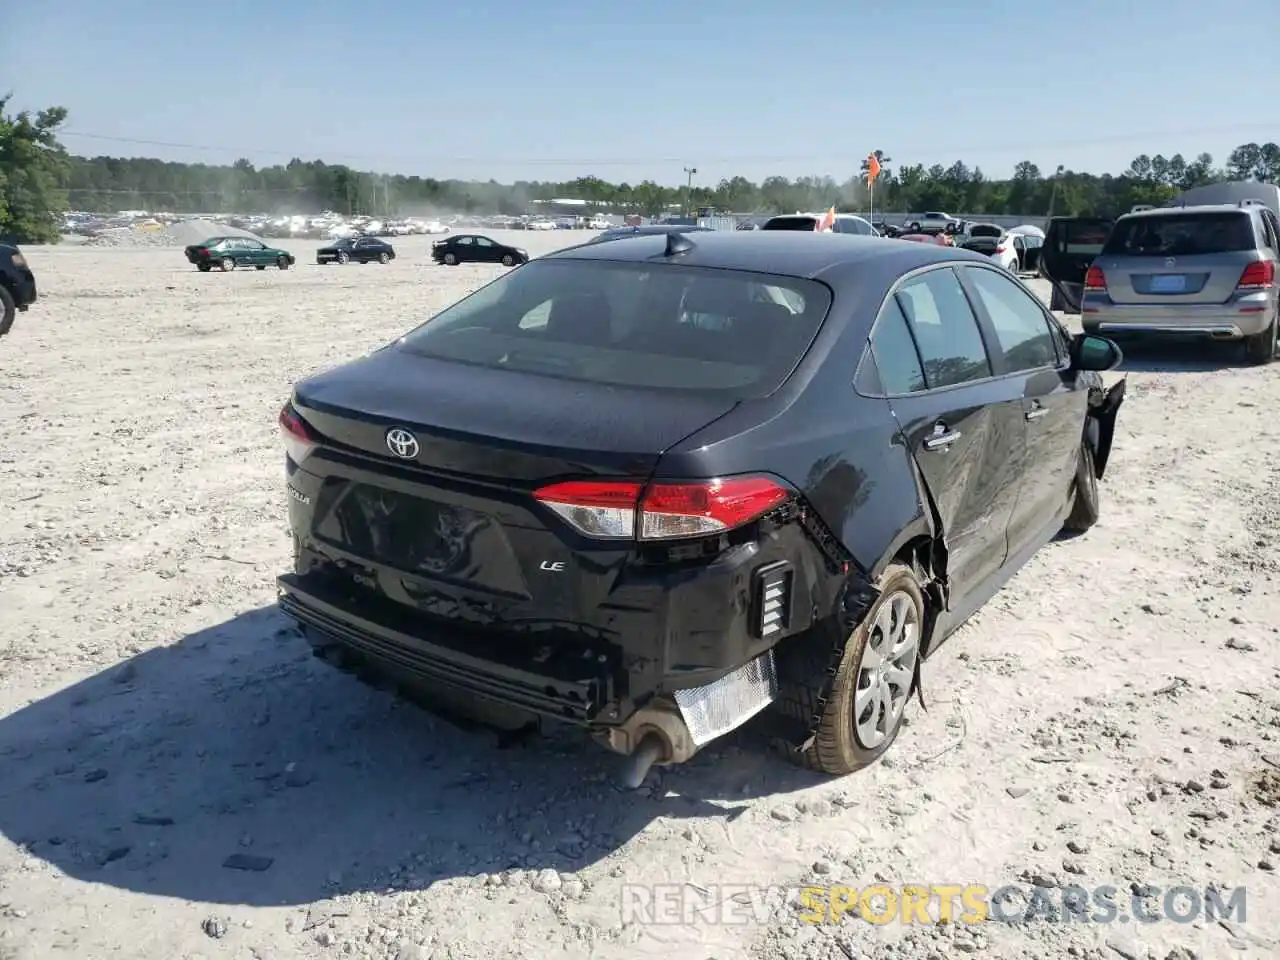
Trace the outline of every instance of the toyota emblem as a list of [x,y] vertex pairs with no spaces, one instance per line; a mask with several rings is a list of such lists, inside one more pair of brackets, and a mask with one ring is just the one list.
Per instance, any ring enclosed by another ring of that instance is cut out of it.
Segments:
[[1171,268],[1176,265],[1176,259],[1172,257],[1168,257],[1165,261],[1165,266]]
[[413,459],[418,455],[420,447],[417,438],[410,432],[402,428],[392,428],[386,433],[385,442],[390,452],[398,458],[407,459]]

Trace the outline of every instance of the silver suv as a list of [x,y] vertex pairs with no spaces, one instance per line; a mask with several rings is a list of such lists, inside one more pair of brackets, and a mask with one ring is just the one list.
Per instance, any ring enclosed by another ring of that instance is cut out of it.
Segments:
[[1235,205],[1169,207],[1130,213],[1116,220],[1102,249],[1085,274],[1080,304],[1082,324],[1086,332],[1201,335],[1243,342],[1248,360],[1266,364],[1280,353],[1280,301],[1276,280],[1280,269],[1280,218],[1261,202],[1247,200]]

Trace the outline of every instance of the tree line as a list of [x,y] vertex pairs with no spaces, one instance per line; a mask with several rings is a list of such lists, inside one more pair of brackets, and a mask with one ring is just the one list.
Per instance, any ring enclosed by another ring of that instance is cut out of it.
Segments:
[[[758,183],[737,175],[712,184],[672,187],[651,181],[613,183],[592,174],[561,182],[520,181],[508,184],[360,171],[345,165],[295,158],[286,164],[260,167],[243,158],[230,165],[174,162],[148,158],[70,156],[56,136],[68,113],[62,108],[6,115],[7,97],[0,99],[0,231],[26,243],[57,239],[57,218],[66,209],[101,213],[136,209],[154,212],[294,214],[332,210],[343,214],[526,213],[530,200],[585,199],[602,209],[656,216],[672,209],[709,207],[736,213],[768,213],[837,208],[865,212],[873,199],[866,180],[867,166],[843,181],[827,176],[769,177]],[[1138,204],[1161,204],[1182,189],[1226,179],[1280,180],[1280,145],[1270,142],[1240,144],[1220,166],[1208,152],[1189,160],[1181,155],[1140,155],[1118,176],[1059,169],[1047,173],[1029,160],[1018,163],[1011,178],[998,180],[959,160],[951,165],[895,164],[885,151],[875,150],[881,169],[874,183],[874,208],[879,211],[916,212],[933,209],[972,214],[1049,215],[1116,215]]]

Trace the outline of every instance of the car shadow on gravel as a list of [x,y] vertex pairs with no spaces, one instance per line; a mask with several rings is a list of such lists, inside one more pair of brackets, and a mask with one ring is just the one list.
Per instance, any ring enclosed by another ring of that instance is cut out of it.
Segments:
[[1235,367],[1250,366],[1244,358],[1241,345],[1236,342],[1217,342],[1200,339],[1149,339],[1116,336],[1115,341],[1124,353],[1124,360],[1119,368],[1119,372],[1179,373],[1210,372]]
[[574,871],[615,852],[657,818],[737,818],[749,799],[812,787],[820,779],[779,759],[750,724],[680,767],[652,773],[641,791],[623,793],[615,784],[620,760],[572,730],[535,736],[501,750],[495,732],[464,729],[352,679],[315,659],[290,622],[273,606],[253,611],[148,652],[27,706],[0,721],[0,832],[24,851],[74,878],[137,892],[215,903],[263,906],[307,903],[342,892],[424,888],[437,881],[516,869]]

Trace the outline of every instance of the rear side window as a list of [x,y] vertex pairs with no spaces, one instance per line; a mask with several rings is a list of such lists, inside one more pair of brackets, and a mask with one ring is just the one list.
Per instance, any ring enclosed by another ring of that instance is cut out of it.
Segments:
[[923,363],[927,386],[931,389],[984,379],[993,375],[977,321],[957,277],[949,268],[931,271],[904,284],[895,296],[913,334]]
[[896,298],[890,298],[884,307],[872,339],[872,351],[883,391],[887,395],[907,394],[925,390],[927,386],[920,357],[906,319]]
[[967,273],[990,319],[1009,371],[1029,370],[1056,364],[1058,359],[1053,335],[1042,310],[1015,280],[986,269],[967,269]]
[[766,222],[762,229],[767,230],[806,231],[813,232],[817,222],[813,216],[784,216],[782,217],[775,217]]
[[1154,216],[1123,218],[1117,221],[1103,251],[1107,255],[1158,256],[1182,256],[1255,250],[1256,242],[1250,216],[1245,212],[1217,212],[1165,214]]
[[809,347],[832,303],[829,288],[813,280],[660,263],[551,259],[529,263],[486,286],[407,334],[400,342],[400,349],[443,360],[609,385],[698,392],[745,399],[766,396],[779,387]]

